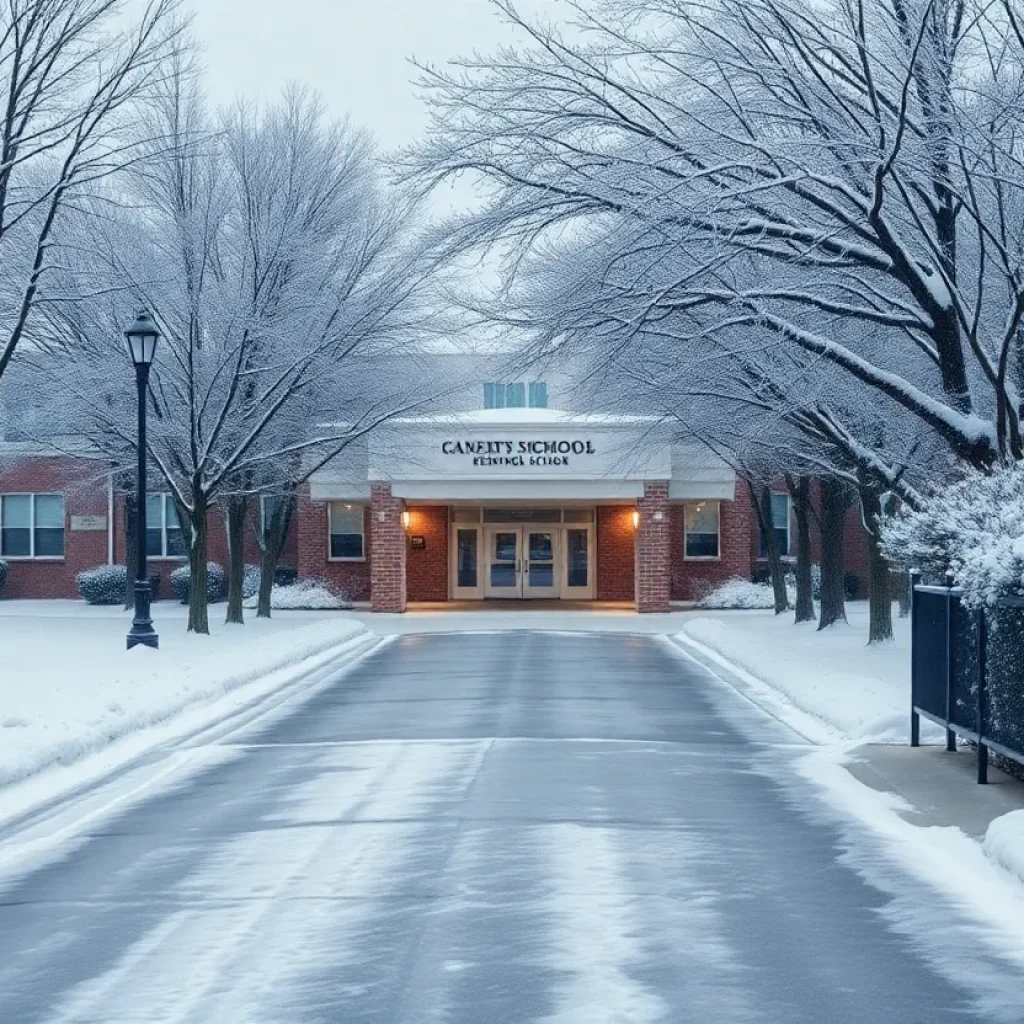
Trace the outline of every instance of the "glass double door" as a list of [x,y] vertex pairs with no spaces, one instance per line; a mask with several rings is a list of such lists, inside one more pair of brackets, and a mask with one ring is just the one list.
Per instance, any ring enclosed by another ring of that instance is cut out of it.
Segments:
[[485,596],[491,598],[558,598],[561,591],[561,565],[559,546],[562,530],[533,527],[488,527],[485,531]]

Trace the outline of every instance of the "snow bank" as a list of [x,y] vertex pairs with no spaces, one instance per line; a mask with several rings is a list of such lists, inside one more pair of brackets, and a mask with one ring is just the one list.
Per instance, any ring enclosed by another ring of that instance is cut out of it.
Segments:
[[[287,586],[274,586],[271,590],[271,608],[275,610],[338,610],[349,609],[353,606],[346,598],[335,593],[325,585],[311,580],[301,580]],[[244,602],[245,607],[254,608],[258,606],[258,597],[252,596]]]
[[[754,583],[744,578],[736,578],[727,581],[711,590],[696,602],[696,607],[704,609],[774,609],[774,592],[771,585]],[[796,597],[795,588],[788,588],[790,604],[795,603]]]
[[193,705],[213,700],[261,676],[284,668],[339,645],[371,634],[360,622],[340,617],[315,622],[294,618],[252,621],[243,627],[211,623],[212,636],[204,637],[186,634],[182,612],[168,619],[168,604],[154,605],[162,649],[123,649],[131,615],[105,616],[0,615],[0,785],[11,784],[54,764],[70,764],[129,734],[164,721]]
[[819,719],[843,737],[862,742],[906,742],[909,732],[910,676],[910,639],[909,620],[894,619],[895,641],[870,648],[867,644],[867,602],[848,604],[849,625],[838,624],[819,633],[814,622],[794,626],[791,612],[776,616],[770,612],[738,612],[717,617],[695,617],[686,622],[678,638],[682,641],[697,641],[784,695],[793,705]]
[[1024,810],[1017,810],[1001,816],[990,824],[982,843],[984,851],[991,859],[1024,882]]

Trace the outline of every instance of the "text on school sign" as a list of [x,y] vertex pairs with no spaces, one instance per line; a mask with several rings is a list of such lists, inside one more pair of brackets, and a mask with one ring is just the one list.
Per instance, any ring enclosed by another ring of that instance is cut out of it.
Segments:
[[443,455],[472,456],[472,466],[484,467],[571,466],[570,460],[573,456],[594,455],[598,452],[591,440],[504,440],[482,440],[478,439],[450,440],[442,441],[441,450]]

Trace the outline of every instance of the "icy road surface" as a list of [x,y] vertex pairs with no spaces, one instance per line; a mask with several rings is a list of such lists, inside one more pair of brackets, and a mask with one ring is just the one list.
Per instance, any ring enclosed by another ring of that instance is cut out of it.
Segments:
[[547,1022],[590,1024],[823,1024],[957,1024],[1024,1020],[1024,976],[942,898],[887,860],[885,848],[827,809],[795,767],[809,750],[804,741],[653,636],[526,632],[401,636],[306,702],[190,752],[190,769],[178,772],[169,753],[164,780],[109,812],[86,819],[74,841],[0,882],[0,1017],[5,1023],[376,1024]]

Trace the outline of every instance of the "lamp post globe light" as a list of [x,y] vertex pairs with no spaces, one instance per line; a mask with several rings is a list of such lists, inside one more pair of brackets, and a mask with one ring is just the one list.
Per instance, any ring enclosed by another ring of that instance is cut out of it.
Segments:
[[134,588],[134,615],[132,625],[127,637],[128,650],[139,645],[158,648],[159,641],[150,616],[150,609],[152,597],[147,564],[147,525],[146,520],[147,500],[146,477],[146,401],[150,367],[153,361],[160,333],[147,310],[141,310],[133,323],[125,332],[126,348],[135,368],[138,400],[137,477],[137,543],[136,578]]

